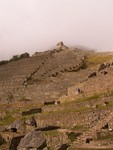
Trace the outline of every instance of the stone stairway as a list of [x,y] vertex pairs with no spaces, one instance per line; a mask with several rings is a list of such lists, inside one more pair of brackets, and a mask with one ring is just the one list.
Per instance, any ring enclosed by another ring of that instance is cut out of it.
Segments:
[[79,136],[75,142],[74,141],[73,145],[78,145],[76,144],[80,145],[87,142],[85,141],[88,139],[92,139],[92,140],[97,138],[97,131],[98,131],[108,123],[109,123],[109,122],[113,117],[113,110],[109,110],[104,118],[98,121],[96,125],[90,129],[88,130],[90,131],[85,132],[80,136]]

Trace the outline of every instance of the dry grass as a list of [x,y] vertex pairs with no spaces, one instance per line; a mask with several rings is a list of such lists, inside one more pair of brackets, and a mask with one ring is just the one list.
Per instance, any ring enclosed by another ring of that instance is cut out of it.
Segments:
[[91,55],[87,57],[86,61],[86,65],[89,67],[95,67],[104,62],[106,62],[110,61],[113,57],[113,55],[105,54],[97,54],[93,55],[91,57]]

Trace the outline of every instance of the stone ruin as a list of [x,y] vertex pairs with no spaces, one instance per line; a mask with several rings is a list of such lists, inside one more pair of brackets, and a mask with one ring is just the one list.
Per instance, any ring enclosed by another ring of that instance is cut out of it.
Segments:
[[60,104],[60,101],[47,101],[49,102],[45,101],[44,104],[45,105],[56,105]]
[[30,115],[38,113],[42,113],[42,109],[40,108],[34,108],[36,109],[31,109],[28,111],[24,111],[22,112],[22,116]]
[[58,43],[57,42],[56,47],[58,49],[68,49],[68,47],[64,45],[64,43],[62,41]]

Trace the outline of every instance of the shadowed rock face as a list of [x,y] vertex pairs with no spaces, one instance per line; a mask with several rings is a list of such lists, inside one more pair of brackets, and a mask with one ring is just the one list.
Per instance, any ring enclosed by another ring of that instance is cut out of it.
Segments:
[[19,146],[18,145],[17,150],[26,150],[32,148],[34,149],[35,147],[37,149],[46,147],[46,141],[45,137],[40,133],[42,132],[36,131],[31,131],[33,132],[29,132],[29,133],[25,135],[25,137],[21,139]]
[[17,147],[20,142],[21,138],[23,138],[23,136],[20,136],[12,138],[12,141],[11,139],[9,150],[17,150]]
[[4,141],[4,140],[1,136],[0,134],[0,145],[2,145]]

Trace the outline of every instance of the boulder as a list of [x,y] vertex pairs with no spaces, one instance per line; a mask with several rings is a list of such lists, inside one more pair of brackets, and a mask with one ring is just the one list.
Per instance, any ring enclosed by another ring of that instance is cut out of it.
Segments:
[[32,117],[27,120],[26,123],[27,125],[37,127],[37,124],[35,119],[33,115]]
[[101,64],[98,70],[99,71],[100,71],[106,68],[107,67],[105,63]]
[[13,137],[10,143],[9,150],[17,150],[17,146],[19,145],[21,138],[25,137],[23,136],[16,136],[18,137]]
[[27,150],[30,149],[28,150],[33,149],[39,150],[37,149],[44,149],[42,148],[46,147],[46,140],[44,136],[42,135],[40,131],[31,131],[33,132],[28,132],[30,133],[26,134],[24,138],[22,138],[17,148],[17,150]]
[[15,120],[12,124],[11,123],[7,129],[13,132],[17,131],[20,132],[24,132],[25,128],[25,122],[23,120],[19,119],[17,120]]

